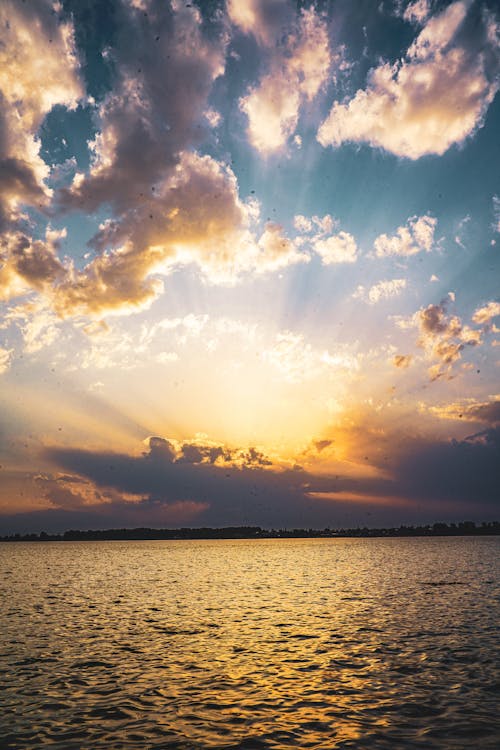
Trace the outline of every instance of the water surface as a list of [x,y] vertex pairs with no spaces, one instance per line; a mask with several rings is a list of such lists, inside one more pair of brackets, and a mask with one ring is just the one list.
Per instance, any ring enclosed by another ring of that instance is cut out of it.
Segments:
[[232,540],[0,544],[1,620],[0,645],[1,750],[56,748],[62,750],[139,750],[223,748],[360,748],[494,749],[499,746],[498,702],[500,690],[498,647],[499,595],[498,538]]

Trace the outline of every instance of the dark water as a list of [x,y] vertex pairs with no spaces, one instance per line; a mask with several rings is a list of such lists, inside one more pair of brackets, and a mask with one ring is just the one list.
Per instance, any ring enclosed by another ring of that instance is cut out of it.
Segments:
[[178,748],[474,748],[499,748],[498,702],[500,690],[497,631],[499,619],[498,538],[433,539],[197,541],[0,544],[1,618],[0,694],[1,712],[0,749],[57,747],[63,750]]

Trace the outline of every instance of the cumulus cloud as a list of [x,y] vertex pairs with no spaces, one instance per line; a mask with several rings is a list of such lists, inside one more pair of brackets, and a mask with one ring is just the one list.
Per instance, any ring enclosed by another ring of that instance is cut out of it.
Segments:
[[[150,0],[147,14],[139,4],[122,4],[117,9],[117,28],[112,47],[106,53],[113,64],[115,78],[113,87],[96,110],[97,133],[91,146],[92,160],[87,174],[76,173],[70,185],[55,191],[58,209],[92,211],[106,204],[112,212],[90,243],[96,254],[82,269],[58,255],[60,238],[49,230],[45,239],[33,239],[18,227],[11,228],[4,238],[0,261],[0,298],[9,299],[33,290],[41,293],[60,317],[134,312],[148,307],[163,291],[162,277],[177,266],[195,263],[209,281],[230,284],[247,272],[267,273],[311,258],[273,221],[258,231],[259,207],[256,201],[240,201],[236,176],[226,164],[192,150],[209,122],[217,120],[207,103],[212,84],[223,71],[227,39],[222,26],[207,35],[199,9]],[[36,26],[29,54],[35,49],[42,29],[51,36],[57,57],[48,61],[43,83],[39,81],[40,67],[30,63],[23,79],[0,77],[16,108],[23,94],[22,113],[30,128],[23,127],[33,142],[44,115],[58,102],[73,107],[82,92],[77,76],[71,28],[51,14]],[[322,84],[328,60],[328,42],[323,20],[310,8],[287,22],[286,67],[295,76],[302,99],[313,98]],[[261,21],[279,24],[285,16],[258,3],[233,8],[245,30],[254,33],[265,44],[263,32],[255,32]],[[351,236],[343,234],[318,247],[327,262],[351,260],[354,250]],[[40,161],[37,144],[34,152],[40,169],[31,182],[48,195],[44,182],[49,169]],[[22,35],[8,31],[6,48],[17,57]],[[252,7],[255,12],[256,23],[242,20]],[[51,4],[39,2],[35,7],[47,15]],[[66,61],[64,75],[54,74],[62,59]]]
[[158,274],[168,273],[174,266],[195,263],[209,280],[218,283],[232,283],[246,272],[265,273],[299,262],[307,262],[309,257],[297,249],[278,224],[268,222],[259,238],[255,225],[259,216],[258,207],[253,202],[243,203],[239,198],[236,177],[230,168],[210,157],[184,151],[174,170],[149,193],[117,218],[106,221],[91,242],[98,255],[81,271],[72,270],[54,291],[54,306],[61,315],[132,311],[149,305],[164,289]]
[[[404,57],[393,64],[383,63],[370,71],[366,88],[358,90],[354,97],[345,103],[335,101],[328,116],[320,126],[317,137],[322,146],[339,146],[345,142],[367,143],[374,147],[379,147],[400,157],[416,159],[429,154],[441,155],[454,144],[459,144],[481,127],[486,112],[498,89],[499,52],[498,27],[494,18],[485,10],[481,14],[472,9],[469,2],[458,0],[438,14],[431,17],[409,48]],[[408,8],[409,20],[422,18],[423,3],[413,3],[411,12]]]
[[[195,262],[211,282],[233,283],[242,273],[270,271],[310,259],[296,248],[277,225],[269,224],[258,234],[259,209],[255,200],[244,203],[239,199],[237,181],[232,169],[210,157],[197,155],[193,148],[210,122],[218,120],[207,104],[212,84],[223,71],[227,39],[222,27],[207,35],[198,8],[150,0],[146,14],[141,6],[124,4],[117,7],[117,28],[112,48],[106,52],[115,69],[114,86],[100,104],[96,114],[97,135],[91,145],[92,161],[87,174],[76,173],[70,185],[57,190],[57,206],[62,210],[75,209],[93,211],[104,204],[111,208],[111,217],[103,223],[90,243],[97,254],[82,269],[58,258],[55,238],[34,241],[19,231],[9,234],[2,250],[3,265],[0,271],[0,293],[5,300],[33,289],[42,293],[59,316],[121,314],[147,308],[164,290],[160,276],[169,273],[174,266]],[[38,85],[35,76],[33,84],[37,91],[47,91],[47,105],[37,107],[46,113],[55,100],[50,87]],[[76,89],[64,100],[68,105],[75,103]],[[63,75],[58,81],[65,91],[68,85]]]
[[48,292],[54,283],[65,277],[67,270],[58,257],[60,242],[65,236],[65,230],[55,231],[48,227],[43,240],[35,240],[19,230],[6,231],[3,235],[0,250],[0,300],[8,300],[31,289]]
[[354,237],[346,231],[333,232],[338,225],[331,215],[327,214],[322,217],[315,215],[310,218],[300,215],[294,216],[294,226],[300,235],[296,242],[300,245],[306,244],[321,258],[323,265],[328,265],[340,263],[352,263],[357,260],[358,248]]
[[315,252],[321,257],[323,264],[327,265],[341,263],[352,263],[356,261],[357,257],[357,245],[353,236],[345,231],[341,231],[337,234],[320,238],[314,241],[312,246]]
[[364,299],[371,304],[375,304],[383,300],[391,298],[400,295],[406,287],[407,283],[406,279],[394,279],[390,280],[383,280],[368,289],[361,285],[357,289],[353,296],[356,298]]
[[286,237],[282,226],[273,222],[267,222],[264,230],[258,242],[258,247],[260,251],[259,261],[256,265],[256,270],[266,271],[279,269],[294,263],[303,262],[309,262],[310,258],[306,253],[300,251],[296,246],[293,241]]
[[386,234],[379,235],[375,240],[374,245],[374,250],[377,257],[399,256],[408,257],[423,251],[430,252],[434,243],[434,234],[437,223],[437,219],[429,215],[425,215],[420,217],[415,216],[410,218],[406,226],[398,227],[394,235],[390,236]]
[[83,92],[78,73],[79,66],[75,51],[72,24],[61,20],[59,4],[48,0],[35,0],[29,4],[6,0],[0,6],[0,230],[10,227],[19,217],[20,206],[26,204],[46,206],[50,197],[50,192],[45,183],[50,171],[40,155],[40,144],[37,133],[46,115],[56,104],[74,108]]
[[[250,143],[262,154],[267,155],[284,147],[288,140],[296,131],[301,104],[314,98],[326,82],[331,64],[331,58],[328,35],[325,21],[312,6],[308,9],[302,9],[297,17],[289,9],[287,29],[284,42],[269,47],[269,39],[275,42],[274,25],[268,26],[262,4],[245,2],[229,4],[230,15],[246,32],[252,32],[267,51],[269,71],[240,101],[240,108],[248,117],[248,135]],[[249,12],[251,6],[253,14],[251,23]],[[281,9],[281,3],[276,3],[276,9]],[[267,28],[271,29],[267,35],[263,30]],[[267,3],[268,8],[275,4]],[[259,13],[253,12],[259,7]],[[280,15],[280,24],[284,21]]]
[[448,314],[447,307],[451,298],[447,298],[439,304],[431,304],[419,310],[414,317],[413,322],[419,327],[419,345],[425,349],[429,357],[438,360],[428,371],[432,381],[444,377],[451,377],[451,371],[453,364],[461,358],[462,352],[466,346],[474,347],[482,343],[482,332],[469,326],[464,326],[461,319],[457,316]]
[[214,80],[224,72],[225,39],[222,34],[206,35],[203,30],[201,14],[195,6],[187,8],[183,5],[151,0],[146,14],[139,8],[124,4],[118,10],[116,39],[108,54],[117,73],[114,87],[99,106],[97,117],[98,132],[92,146],[92,166],[87,174],[77,173],[71,186],[60,193],[59,200],[63,207],[93,210],[103,203],[110,204],[118,212],[127,211],[155,189],[156,183],[171,173],[179,162],[182,152],[200,139],[206,122],[207,100]]
[[482,325],[489,326],[494,318],[500,315],[500,302],[494,301],[490,301],[485,305],[476,309],[472,317],[474,323]]

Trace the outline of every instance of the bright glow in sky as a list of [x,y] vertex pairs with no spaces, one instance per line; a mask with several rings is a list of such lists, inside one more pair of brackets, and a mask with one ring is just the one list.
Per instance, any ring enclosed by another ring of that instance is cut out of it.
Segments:
[[0,528],[6,531],[57,530],[80,527],[260,524],[266,527],[372,525],[498,518],[500,447],[500,295],[499,20],[495,3],[484,0],[293,3],[288,0],[236,0],[184,3],[177,0],[62,0],[4,1],[0,7],[0,483]]

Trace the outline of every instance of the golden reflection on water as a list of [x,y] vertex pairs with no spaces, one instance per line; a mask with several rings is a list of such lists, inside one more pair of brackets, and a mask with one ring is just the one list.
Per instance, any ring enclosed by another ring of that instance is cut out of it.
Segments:
[[488,539],[277,540],[0,544],[2,631],[1,665],[5,708],[0,747],[9,750],[20,748],[163,748],[469,748],[472,735],[482,748],[497,748],[498,661],[492,657],[498,616],[498,540]]

